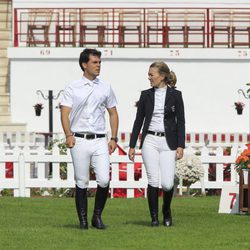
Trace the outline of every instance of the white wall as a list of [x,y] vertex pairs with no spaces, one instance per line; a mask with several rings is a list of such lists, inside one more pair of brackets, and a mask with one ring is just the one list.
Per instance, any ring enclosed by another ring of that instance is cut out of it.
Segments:
[[[226,49],[122,49],[109,49],[99,48],[103,52],[101,77],[111,83],[116,93],[119,104],[118,108],[120,116],[120,131],[130,131],[134,120],[136,109],[133,104],[139,99],[140,91],[149,87],[147,76],[148,67],[155,60],[164,60],[177,75],[178,79],[177,88],[183,92],[186,112],[186,123],[188,132],[249,132],[249,105],[247,100],[237,93],[238,88],[247,89],[245,83],[250,82],[249,75],[250,50]],[[11,114],[13,122],[26,122],[28,131],[48,131],[48,102],[36,96],[36,90],[54,90],[55,94],[69,82],[81,77],[81,73],[78,63],[78,58],[81,48],[9,48],[9,56],[11,60]],[[241,116],[237,115],[232,103],[239,100],[245,102],[246,106]],[[33,106],[38,101],[44,103],[45,107],[41,117],[35,117]],[[61,132],[59,117],[59,111],[54,108],[54,131]],[[54,107],[58,102],[54,100]]]

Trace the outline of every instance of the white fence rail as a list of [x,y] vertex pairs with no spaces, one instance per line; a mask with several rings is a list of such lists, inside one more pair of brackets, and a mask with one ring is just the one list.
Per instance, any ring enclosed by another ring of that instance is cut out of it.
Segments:
[[[64,155],[60,155],[58,148],[54,147],[53,152],[48,151],[41,146],[35,149],[26,146],[21,148],[17,147],[8,150],[4,149],[0,149],[0,189],[14,189],[14,196],[21,197],[30,197],[30,188],[75,188],[73,165],[70,154]],[[193,154],[199,152],[204,169],[204,176],[203,181],[194,183],[191,188],[221,189],[224,186],[238,185],[238,176],[234,168],[234,164],[237,154],[245,148],[244,144],[225,145],[223,146],[215,146],[211,147],[205,146],[193,146],[189,145],[185,150],[185,154]],[[126,155],[118,155],[117,151],[111,157],[111,169],[110,167],[111,179],[110,185],[111,191],[111,197],[114,188],[123,188],[127,189],[127,197],[134,197],[134,189],[141,188],[147,188],[147,178],[141,156],[137,155],[134,162],[142,163],[141,175],[139,180],[135,180],[134,163],[130,161]],[[5,167],[6,162],[13,162],[13,178],[6,178]],[[212,181],[209,180],[209,164],[216,164],[216,180]],[[224,170],[225,164],[231,164],[231,176],[230,181],[224,181]],[[127,164],[126,170],[127,180],[119,180],[120,170],[120,163]],[[67,163],[67,179],[62,179],[60,175],[60,163]],[[231,146],[231,155],[224,155],[224,147]],[[91,180],[89,184],[90,188],[96,188],[96,181]],[[48,176],[48,168],[50,164],[52,167],[52,176]],[[182,187],[179,189],[181,194]]]
[[[187,145],[198,145],[196,146],[213,145],[236,144],[244,144],[250,141],[250,134],[244,133],[187,133],[186,137],[186,141]],[[5,148],[22,147],[26,146],[33,147],[44,146],[46,140],[49,136],[49,133],[37,132],[0,132],[0,150],[2,146]],[[120,132],[118,136],[120,144],[127,146],[130,138],[130,132]],[[59,139],[65,136],[61,133],[54,133],[53,136],[54,139]]]

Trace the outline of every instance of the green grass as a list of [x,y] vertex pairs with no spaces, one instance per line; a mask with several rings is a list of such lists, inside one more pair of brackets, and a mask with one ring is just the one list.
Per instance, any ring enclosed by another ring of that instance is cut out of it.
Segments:
[[[161,226],[157,228],[151,228],[147,203],[147,199],[109,199],[103,214],[103,220],[108,226],[107,230],[96,230],[91,227],[86,231],[78,229],[78,223],[73,198],[22,198],[0,197],[0,250],[11,249],[61,249],[146,249],[239,249],[250,249],[250,238],[249,234],[250,226],[250,216],[244,215],[238,215],[218,214],[219,197],[213,197],[183,197],[174,198],[172,207],[173,213],[173,227],[169,228]],[[94,199],[89,197],[89,222],[92,214]],[[162,220],[161,213],[160,214],[160,220]]]

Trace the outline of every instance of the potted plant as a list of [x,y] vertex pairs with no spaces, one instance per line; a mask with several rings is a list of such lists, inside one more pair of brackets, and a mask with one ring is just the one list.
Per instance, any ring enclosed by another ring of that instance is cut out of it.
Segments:
[[36,116],[40,116],[41,115],[41,111],[43,108],[43,104],[41,103],[37,103],[32,107],[34,107]]
[[237,158],[235,163],[235,167],[236,171],[240,174],[243,173],[244,180],[244,184],[248,184],[248,174],[250,170],[250,148],[249,146],[250,144],[247,144],[248,149],[243,150]]
[[177,161],[176,168],[176,176],[180,183],[181,181],[183,185],[187,187],[187,191],[189,194],[190,185],[201,179],[204,175],[204,171],[201,160],[195,155],[183,155],[185,156],[181,159]]
[[245,104],[239,101],[237,102],[236,103],[235,101],[234,106],[237,111],[237,114],[240,115],[242,114],[243,109],[245,105]]

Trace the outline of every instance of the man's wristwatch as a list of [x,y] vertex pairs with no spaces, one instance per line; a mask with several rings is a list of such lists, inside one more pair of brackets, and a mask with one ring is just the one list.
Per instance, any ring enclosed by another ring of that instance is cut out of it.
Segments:
[[114,140],[117,144],[118,140],[118,137],[111,137],[111,140]]

